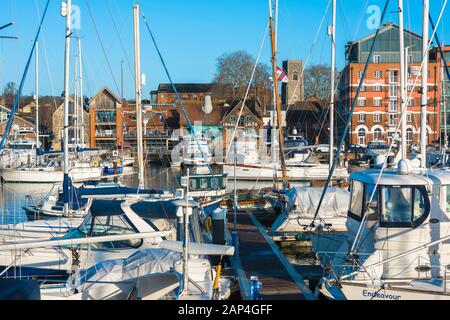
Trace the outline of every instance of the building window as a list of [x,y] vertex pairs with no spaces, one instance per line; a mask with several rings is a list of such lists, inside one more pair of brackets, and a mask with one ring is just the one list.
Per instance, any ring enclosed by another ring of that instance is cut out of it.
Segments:
[[380,63],[381,61],[381,56],[377,54],[374,54],[373,57],[373,63]]
[[397,118],[397,114],[389,114],[389,125],[392,126],[396,126],[398,123]]
[[413,130],[410,128],[408,128],[406,132],[406,141],[407,145],[411,145],[413,142]]
[[357,77],[360,78],[362,77],[362,72],[360,71],[357,72]]
[[361,107],[365,107],[366,105],[366,99],[360,98],[358,98],[358,106]]
[[398,97],[398,86],[396,85],[389,85],[389,97]]
[[412,97],[408,99],[407,105],[410,107],[414,106],[414,98]]
[[192,99],[197,99],[197,94],[193,93],[192,95]]
[[382,105],[382,99],[380,98],[374,98],[373,101],[373,106],[376,107],[381,107]]
[[413,90],[413,86],[411,85],[407,85],[407,92],[411,92]]
[[366,91],[366,87],[367,86],[363,85],[362,84],[360,92],[365,92]]
[[230,117],[230,121],[231,123],[235,123],[237,119],[236,116],[232,115]]
[[391,83],[396,83],[398,82],[398,78],[397,71],[391,70],[390,72],[389,70],[389,74],[388,81]]
[[366,143],[366,130],[364,128],[360,128],[362,129],[359,129],[357,135],[358,133],[358,144],[365,145]]
[[413,61],[413,55],[412,54],[408,54],[407,61],[408,59],[408,63],[412,63]]
[[190,96],[186,93],[183,93],[182,97],[184,98],[182,99],[188,99],[189,97]]
[[392,99],[390,100],[389,101],[389,112],[397,112],[398,110],[398,101],[393,99]]
[[374,87],[374,91],[377,92],[381,92],[382,90],[380,85],[375,85]]
[[376,128],[374,131],[374,135],[373,133],[374,139],[376,141],[381,141],[382,139],[382,132],[380,128]]
[[381,78],[382,72],[379,70],[375,70],[373,73],[374,78]]
[[376,123],[380,123],[381,121],[381,114],[377,113],[373,115],[373,122]]
[[412,123],[413,121],[413,117],[412,113],[407,113],[406,115],[407,119],[407,123]]
[[247,115],[245,118],[245,120],[247,123],[251,123],[253,119],[251,115]]
[[357,115],[357,122],[360,123],[365,123],[366,119],[366,114],[362,113],[361,113]]
[[293,81],[298,81],[298,75],[297,71],[293,71],[292,77]]

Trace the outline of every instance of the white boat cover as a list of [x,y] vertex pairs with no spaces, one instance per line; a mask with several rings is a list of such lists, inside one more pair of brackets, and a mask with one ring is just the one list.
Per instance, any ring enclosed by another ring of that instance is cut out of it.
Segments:
[[[350,200],[350,192],[338,187],[329,187],[326,193],[321,206],[318,216],[323,218],[328,217],[343,217],[347,216]],[[303,187],[299,188],[295,188],[297,194],[295,201],[296,208],[289,215],[291,218],[292,216],[306,218],[313,217],[317,209],[321,195],[323,191],[323,187]]]
[[[149,274],[160,273],[164,273],[170,271],[170,269],[174,267],[175,262],[180,259],[180,254],[169,250],[157,248],[141,249],[125,259],[107,260],[99,263],[93,266],[80,276],[80,285],[88,281],[92,286],[92,282],[118,282]],[[85,285],[83,289],[87,289]]]

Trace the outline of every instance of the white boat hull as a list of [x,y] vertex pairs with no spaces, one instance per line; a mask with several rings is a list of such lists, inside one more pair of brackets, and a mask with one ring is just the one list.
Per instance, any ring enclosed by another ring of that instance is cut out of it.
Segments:
[[[225,164],[223,168],[224,173],[227,173],[229,179],[233,179],[235,176],[235,171],[236,169],[236,180],[257,181],[273,181],[275,172],[274,167],[253,165],[237,165],[235,169],[233,165]],[[298,181],[298,182],[307,181],[323,181],[327,179],[329,174],[329,170],[328,165],[316,165],[314,166],[287,166],[286,171],[289,181],[293,182]],[[334,179],[343,180],[348,178],[348,172],[346,168],[335,168],[332,178]],[[281,178],[282,174],[281,169],[277,168],[276,176]]]
[[[27,169],[0,169],[0,175],[3,181],[9,183],[13,182],[18,183],[62,183],[64,175],[62,171],[53,170],[49,170],[41,169],[43,170],[25,168]],[[94,179],[102,177],[102,168],[98,167],[93,168],[89,167],[85,168],[82,167],[78,168],[74,168],[68,172],[72,180],[77,180]]]

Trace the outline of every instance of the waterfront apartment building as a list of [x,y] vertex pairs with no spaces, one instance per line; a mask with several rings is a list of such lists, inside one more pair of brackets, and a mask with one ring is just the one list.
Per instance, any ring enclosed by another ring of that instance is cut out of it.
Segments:
[[441,120],[440,124],[441,132],[441,142],[442,144],[446,143],[445,134],[447,134],[447,147],[450,140],[450,113],[449,115],[450,107],[450,83],[446,70],[444,62],[444,59],[450,72],[450,46],[442,46],[443,56],[441,55],[438,47],[434,47],[431,51],[430,55],[430,59],[437,61],[439,66],[440,76],[440,98]]
[[90,134],[90,144],[91,148],[96,148],[104,150],[117,150],[121,148],[123,143],[123,111],[122,102],[108,87],[104,87],[97,95],[90,100],[89,104]]
[[[356,105],[347,139],[347,144],[359,144],[366,145],[371,141],[385,141],[390,143],[394,137],[399,137],[400,129],[396,132],[401,116],[400,79],[399,29],[397,25],[390,23],[382,26],[375,44],[373,53],[361,91],[356,101]],[[346,45],[346,65],[342,72],[339,87],[338,120],[338,133],[342,132],[344,125],[348,118],[363,72],[364,68],[375,34],[375,32],[357,41],[351,42]],[[408,47],[407,58],[407,97],[411,96],[407,108],[407,142],[408,146],[419,143],[420,127],[421,77],[418,73],[422,58],[422,36],[406,30],[404,34],[405,48]],[[429,144],[438,141],[440,136],[440,70],[439,65],[430,52],[428,67],[427,135]]]

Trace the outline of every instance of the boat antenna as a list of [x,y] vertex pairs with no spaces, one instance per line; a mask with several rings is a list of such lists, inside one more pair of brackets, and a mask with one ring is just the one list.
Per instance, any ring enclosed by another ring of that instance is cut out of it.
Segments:
[[356,92],[355,97],[352,102],[351,110],[348,116],[347,122],[342,133],[337,150],[334,158],[333,163],[323,190],[315,213],[310,226],[314,227],[314,223],[317,217],[318,213],[320,209],[325,195],[329,185],[330,185],[332,176],[335,168],[340,156],[341,148],[348,133],[351,121],[361,89],[363,85],[374,48],[375,43],[381,29],[383,25],[384,18],[387,11],[389,0],[386,0],[386,2],[380,19],[380,23],[377,29],[372,42],[369,52],[362,75]]
[[[46,15],[50,0],[47,0],[46,6],[39,25],[35,38],[33,42],[32,48],[30,53],[28,59],[19,87],[16,94],[13,106],[11,110],[11,114],[6,125],[4,132],[1,138],[0,145],[0,154],[2,153],[11,129],[16,112],[18,108],[20,98],[28,72],[31,62],[37,41],[39,37]],[[2,29],[8,26],[14,24],[12,23],[2,27]]]

